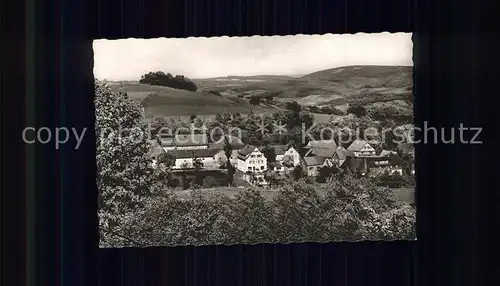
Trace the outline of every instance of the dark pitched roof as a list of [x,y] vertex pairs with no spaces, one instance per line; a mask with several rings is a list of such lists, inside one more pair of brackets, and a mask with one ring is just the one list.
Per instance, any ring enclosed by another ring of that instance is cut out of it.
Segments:
[[306,165],[307,166],[311,166],[322,165],[324,163],[325,159],[324,157],[318,156],[313,156],[311,157],[304,157],[304,161]]
[[334,140],[310,140],[306,146],[308,148],[318,148],[333,149],[337,148],[337,145]]
[[177,134],[173,136],[164,137],[160,137],[161,145],[162,147],[181,146],[193,146],[208,145],[208,136],[205,134]]
[[296,149],[300,155],[301,156],[303,157],[307,155],[306,154],[311,150],[305,147],[298,147],[300,148],[296,148]]
[[350,157],[354,156],[354,154],[353,152],[341,147],[341,148],[336,149],[334,154],[336,154],[339,160],[344,160],[348,157]]
[[244,148],[238,151],[238,159],[245,160],[247,159],[250,154],[254,151],[256,147],[252,145],[246,145]]
[[320,156],[323,157],[331,158],[335,152],[337,150],[333,148],[326,148],[312,147],[314,148],[310,148],[308,152],[306,153],[306,157]]
[[190,158],[209,158],[214,156],[221,150],[213,149],[198,149],[194,150],[174,150],[168,151],[168,155],[169,153],[177,159]]
[[270,147],[274,149],[276,155],[284,155],[284,154],[289,148],[289,146],[285,145],[270,145]]
[[347,149],[351,151],[359,151],[369,142],[362,140],[354,140],[351,144]]

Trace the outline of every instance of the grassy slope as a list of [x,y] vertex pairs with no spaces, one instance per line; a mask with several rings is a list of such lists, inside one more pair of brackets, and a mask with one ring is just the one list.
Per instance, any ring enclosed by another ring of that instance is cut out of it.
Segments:
[[[160,116],[181,116],[202,115],[210,115],[224,112],[227,110],[230,112],[248,113],[251,108],[254,113],[272,112],[273,110],[266,108],[253,107],[245,101],[237,98],[227,98],[209,94],[188,91],[159,86],[154,86],[130,82],[124,82],[123,87],[129,96],[142,101],[142,104],[145,108],[149,117]],[[119,90],[119,85],[112,85],[112,89]]]
[[232,77],[196,80],[196,82],[200,89],[206,91],[217,91],[226,96],[233,96],[242,95],[247,97],[252,96],[264,96],[272,94],[276,95],[278,101],[284,101],[295,100],[304,105],[342,105],[350,102],[362,100],[366,102],[377,102],[401,99],[411,93],[410,87],[412,83],[411,77],[412,67],[384,66],[350,66],[346,67],[323,70],[300,77],[274,76]]
[[[131,97],[143,100],[149,116],[153,117],[158,115],[169,116],[211,115],[227,111],[245,114],[251,110],[255,113],[270,113],[283,108],[283,103],[294,100],[305,106],[336,106],[344,110],[348,103],[359,102],[365,104],[390,105],[403,109],[407,112],[412,112],[412,105],[407,103],[407,99],[411,96],[412,74],[412,67],[378,66],[350,66],[319,71],[301,77],[268,75],[250,76],[233,76],[193,80],[199,88],[198,92],[192,92],[165,87],[145,85],[132,82],[124,82],[124,88]],[[251,96],[262,96],[275,95],[273,102],[266,102],[257,107],[252,106],[247,102]],[[222,93],[222,97],[210,94],[210,90]]]
[[[411,95],[412,77],[412,67],[386,66],[350,66],[346,67],[325,70],[313,73],[302,77],[303,80],[311,80],[324,83],[328,82],[333,85],[342,86],[337,91],[338,97],[325,102],[334,105],[340,105],[347,104],[354,101],[361,101],[364,103],[371,103],[388,101],[406,99]],[[314,100],[311,104],[318,104]]]

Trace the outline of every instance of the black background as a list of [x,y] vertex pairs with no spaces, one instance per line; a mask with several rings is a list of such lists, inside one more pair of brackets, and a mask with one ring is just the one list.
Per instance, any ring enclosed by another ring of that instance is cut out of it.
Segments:
[[[495,73],[492,62],[479,57],[478,49],[486,41],[478,36],[477,9],[475,2],[455,1],[453,6],[437,1],[371,0],[327,1],[237,1],[136,1],[30,1],[13,2],[18,13],[2,8],[2,56],[1,147],[2,285],[244,285],[482,285],[482,277],[494,278],[478,255],[496,253],[477,241],[484,236],[479,226],[486,221],[479,217],[479,211],[490,211],[487,217],[498,217],[495,209],[482,206],[482,200],[494,201],[490,191],[499,191],[498,185],[487,185],[498,169],[489,167],[495,153],[485,153],[487,127],[485,117],[494,113],[493,105],[478,100],[492,85]],[[421,127],[424,121],[436,127],[481,126],[485,129],[480,137],[485,145],[418,145],[416,149],[418,242],[397,241],[317,244],[313,243],[272,245],[118,249],[98,249],[95,150],[93,95],[93,63],[92,40],[100,38],[218,36],[283,35],[358,32],[414,32],[414,84],[416,125]],[[24,145],[20,132],[26,126],[89,128],[79,150],[74,150],[75,141],[56,151],[53,145]],[[28,56],[32,49],[35,57]]]

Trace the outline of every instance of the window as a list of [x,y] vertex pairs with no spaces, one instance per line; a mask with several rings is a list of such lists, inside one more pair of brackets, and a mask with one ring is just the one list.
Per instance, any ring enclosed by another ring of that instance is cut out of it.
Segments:
[[261,170],[264,170],[264,166],[261,166]]
[[263,156],[259,155],[256,155],[257,158],[261,158]]
[[255,158],[255,155],[251,155],[251,158]]
[[251,171],[253,169],[250,167],[248,167],[248,171]]

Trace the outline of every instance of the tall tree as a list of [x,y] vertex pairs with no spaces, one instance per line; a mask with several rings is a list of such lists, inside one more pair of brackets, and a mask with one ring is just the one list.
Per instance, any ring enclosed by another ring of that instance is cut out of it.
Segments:
[[199,158],[193,158],[193,167],[195,171],[196,180],[195,180],[197,185],[200,186],[202,186],[203,182],[203,178],[201,172],[204,167],[204,165],[201,159]]
[[228,175],[228,182],[229,186],[231,186],[234,180],[234,178],[235,168],[232,166],[231,161],[231,157],[233,149],[233,147],[229,141],[228,137],[226,135],[224,138],[224,142],[225,142],[223,150],[226,157],[226,163]]
[[182,189],[186,190],[189,186],[189,181],[186,172],[189,167],[189,164],[186,162],[185,162],[181,164],[181,169],[185,170],[181,172],[181,185]]
[[95,126],[96,138],[97,184],[99,195],[99,223],[101,228],[118,232],[126,219],[143,206],[143,198],[149,195],[158,184],[148,153],[148,144],[145,136],[146,132],[140,122],[142,114],[138,103],[130,99],[125,92],[111,92],[108,86],[102,82],[96,81],[95,86],[95,97],[96,119]]
[[262,149],[262,152],[266,159],[267,159],[267,163],[270,164],[276,161],[276,154],[275,149],[267,145]]
[[301,166],[297,166],[293,169],[292,174],[292,176],[295,181],[297,181],[305,177],[305,175],[304,171]]

